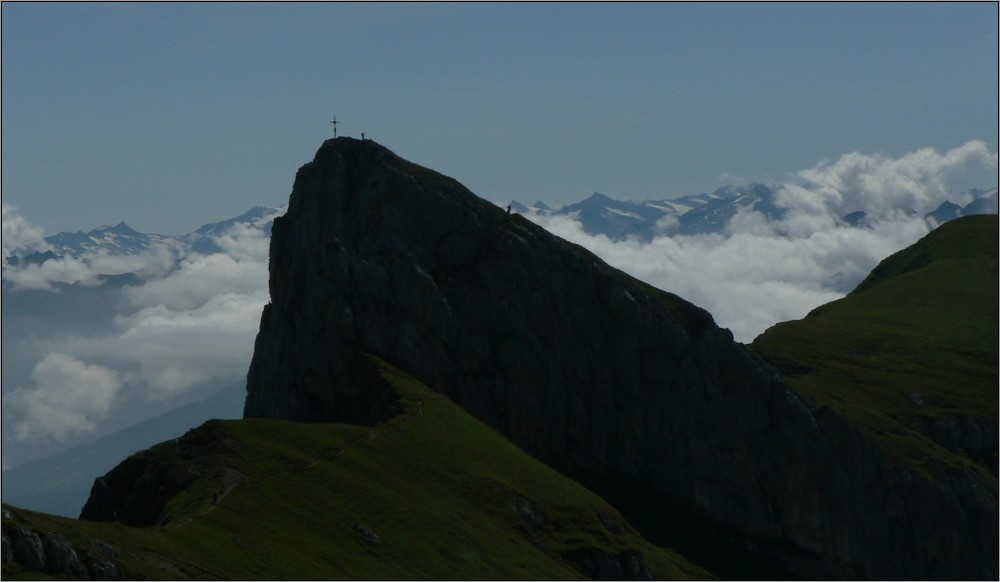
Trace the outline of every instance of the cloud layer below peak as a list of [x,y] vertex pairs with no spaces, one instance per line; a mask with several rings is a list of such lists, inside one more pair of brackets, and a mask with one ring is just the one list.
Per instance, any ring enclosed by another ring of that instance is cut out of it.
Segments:
[[[811,309],[842,297],[856,286],[883,258],[913,243],[931,230],[923,216],[947,201],[962,205],[972,201],[971,188],[997,185],[997,152],[991,152],[985,142],[972,141],[942,154],[928,147],[895,159],[881,154],[849,153],[834,162],[823,162],[800,172],[775,188],[777,205],[787,210],[781,219],[771,220],[747,207],[729,221],[723,233],[688,236],[658,236],[647,242],[634,239],[615,241],[605,236],[588,234],[571,216],[528,213],[528,217],[557,235],[584,246],[614,266],[642,280],[687,299],[711,312],[721,326],[730,328],[739,341],[748,342],[775,323],[804,317]],[[861,210],[867,217],[865,228],[847,227],[841,217]]]
[[[258,224],[236,223],[212,237],[216,252],[181,251],[170,245],[153,245],[146,253],[127,255],[92,253],[82,257],[66,257],[4,270],[4,367],[3,398],[4,464],[9,467],[11,447],[21,447],[25,454],[37,443],[67,444],[73,439],[98,436],[245,379],[262,310],[268,299],[268,237]],[[775,323],[799,318],[850,291],[885,257],[915,242],[930,230],[923,216],[947,200],[962,205],[972,200],[968,188],[996,186],[998,157],[984,142],[974,141],[944,153],[926,148],[895,158],[879,154],[852,153],[802,171],[775,187],[777,204],[787,210],[778,220],[744,207],[719,233],[620,240],[589,234],[570,215],[527,215],[555,234],[585,246],[613,266],[705,308],[740,341],[748,342]],[[42,231],[26,221],[13,206],[3,204],[3,247],[5,256],[14,249],[46,250]],[[100,285],[101,275],[135,273],[139,277],[123,286]],[[34,319],[8,311],[7,304],[44,305]],[[862,210],[868,218],[863,229],[844,225],[842,216]],[[74,310],[56,313],[73,300]]]
[[[85,437],[95,437],[240,382],[245,377],[262,308],[268,302],[267,269],[269,239],[262,228],[239,222],[211,238],[221,252],[201,253],[155,244],[145,253],[113,256],[102,252],[46,260],[43,264],[24,264],[4,271],[4,308],[5,339],[17,339],[16,346],[4,351],[3,415],[5,467],[11,450],[38,451]],[[41,331],[53,304],[66,309],[66,314],[53,315],[53,334]],[[123,284],[102,283],[102,276],[126,273],[139,275]],[[18,232],[34,233],[22,218],[5,210],[5,219],[17,220]]]

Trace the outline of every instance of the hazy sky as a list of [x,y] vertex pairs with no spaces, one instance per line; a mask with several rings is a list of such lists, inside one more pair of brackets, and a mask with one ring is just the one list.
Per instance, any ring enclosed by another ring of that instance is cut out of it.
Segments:
[[254,205],[284,205],[296,171],[331,133],[330,119],[336,114],[342,135],[366,134],[408,159],[455,177],[479,195],[492,200],[543,200],[556,207],[598,191],[619,198],[663,198],[708,191],[726,183],[784,180],[789,174],[854,151],[899,156],[928,146],[945,151],[979,139],[996,151],[998,127],[997,3],[789,4],[491,4],[487,5],[249,4],[2,4],[2,198],[48,234],[126,220],[138,230],[173,234],[236,215]]

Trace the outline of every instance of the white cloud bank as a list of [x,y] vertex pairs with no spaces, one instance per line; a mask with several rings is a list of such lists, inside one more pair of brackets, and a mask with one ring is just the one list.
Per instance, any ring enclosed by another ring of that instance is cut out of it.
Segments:
[[100,283],[99,276],[132,273],[144,278],[164,277],[173,269],[176,258],[174,250],[169,245],[155,245],[148,252],[132,255],[110,255],[105,252],[91,253],[83,257],[66,256],[47,260],[41,264],[29,264],[13,269],[8,269],[3,272],[3,281],[15,290],[51,290],[56,283],[88,285],[96,285]]
[[[555,234],[584,246],[612,265],[650,284],[678,295],[708,310],[720,325],[731,329],[739,341],[748,342],[774,323],[800,318],[817,306],[840,298],[855,285],[884,257],[914,242],[928,231],[922,218],[878,224],[874,230],[832,228],[797,237],[777,236],[772,230],[762,227],[728,234],[664,237],[658,237],[646,244],[634,239],[616,242],[602,235],[595,236],[585,233],[578,222],[564,217],[536,217],[535,220]],[[751,218],[739,216],[734,221],[756,222]]]
[[3,404],[17,409],[20,413],[14,423],[14,433],[19,440],[43,438],[47,437],[60,440],[82,433],[92,432],[98,423],[107,416],[123,384],[120,375],[114,371],[100,365],[88,364],[71,356],[60,353],[48,353],[32,370],[33,386],[16,390],[3,397]]
[[931,148],[925,148],[894,159],[881,154],[849,153],[832,163],[822,162],[814,167],[800,172],[778,188],[777,203],[790,211],[778,232],[799,237],[833,227],[837,218],[856,211],[864,211],[871,221],[896,221],[903,219],[908,210],[920,216],[932,211],[946,201],[963,206],[971,201],[970,189],[997,186],[997,152],[991,152],[984,141],[971,141],[959,147],[942,154]]
[[[775,323],[801,318],[814,308],[843,296],[861,281],[883,258],[913,243],[930,230],[922,217],[948,199],[961,205],[970,202],[967,189],[997,185],[997,155],[982,141],[973,141],[943,154],[927,148],[894,159],[878,154],[849,153],[833,163],[823,163],[799,173],[777,188],[777,202],[788,210],[783,220],[768,223],[761,214],[747,210],[732,218],[724,234],[658,237],[647,243],[633,239],[618,241],[585,233],[578,222],[564,216],[527,216],[552,232],[587,248],[610,264],[646,282],[676,294],[710,311],[721,326],[730,328],[739,341],[748,342]],[[841,225],[838,218],[861,209],[873,224],[868,228],[851,228]]]
[[0,204],[0,234],[2,242],[2,256],[0,260],[12,255],[17,249],[37,250],[42,251],[46,249],[47,245],[44,240],[44,233],[42,229],[31,224],[20,215],[15,206],[5,202]]
[[[143,283],[106,292],[120,295],[120,307],[110,327],[114,332],[99,336],[66,334],[56,337],[34,338],[40,359],[29,380],[13,387],[4,386],[4,421],[12,423],[16,440],[66,440],[76,435],[101,433],[101,420],[111,421],[116,414],[125,420],[134,410],[167,407],[210,394],[197,391],[217,390],[245,379],[262,310],[268,299],[268,239],[261,229],[238,223],[214,239],[223,252],[211,254],[191,252],[178,259],[175,250],[164,245],[142,255],[118,256],[91,254],[81,258],[66,258],[4,271],[5,284],[24,289],[47,290],[57,281],[93,286],[99,274],[137,273],[143,276]],[[57,374],[54,369],[88,372],[93,381],[81,385],[71,373]],[[78,398],[61,398],[65,394],[82,395]],[[121,419],[118,428],[131,423]]]

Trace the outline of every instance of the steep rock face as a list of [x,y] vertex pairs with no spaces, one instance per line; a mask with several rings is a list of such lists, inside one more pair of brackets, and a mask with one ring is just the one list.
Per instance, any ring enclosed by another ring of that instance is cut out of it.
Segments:
[[607,494],[617,492],[645,502],[640,512],[681,511],[718,539],[724,537],[799,575],[850,577],[996,577],[996,498],[963,495],[910,474],[868,443],[862,433],[832,412],[817,419],[762,361],[747,352],[703,310],[624,275],[586,251],[480,199],[453,180],[399,158],[373,141],[329,140],[297,175],[286,216],[274,220],[270,262],[270,304],[265,307],[248,377],[245,416],[370,424],[395,414],[394,395],[369,366],[363,354],[375,354],[444,393],[535,456]]

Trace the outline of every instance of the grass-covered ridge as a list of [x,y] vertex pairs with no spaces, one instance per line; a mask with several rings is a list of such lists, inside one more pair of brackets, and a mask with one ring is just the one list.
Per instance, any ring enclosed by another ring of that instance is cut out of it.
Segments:
[[[72,541],[80,556],[99,547],[95,539],[116,549],[115,560],[129,577],[169,578],[212,577],[231,579],[534,579],[586,577],[579,565],[579,553],[595,550],[613,556],[636,550],[656,578],[703,578],[708,575],[671,551],[651,545],[639,536],[613,508],[589,491],[538,462],[436,392],[381,362],[382,373],[399,390],[406,412],[375,428],[338,424],[298,424],[275,420],[211,421],[181,438],[140,453],[169,473],[195,472],[199,477],[166,504],[159,526],[143,528],[68,519],[15,509],[4,517],[5,533],[13,525],[40,532],[58,532]],[[36,577],[19,566],[4,563],[3,578]]]
[[928,474],[969,465],[996,477],[996,430],[998,411],[998,221],[997,216],[968,216],[942,225],[915,244],[885,259],[857,289],[846,297],[816,309],[802,320],[778,324],[757,338],[751,347],[782,370],[788,382],[815,406],[829,406],[852,419],[910,465]]

